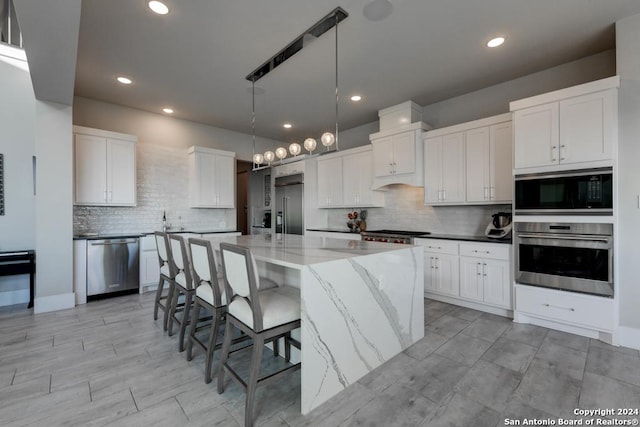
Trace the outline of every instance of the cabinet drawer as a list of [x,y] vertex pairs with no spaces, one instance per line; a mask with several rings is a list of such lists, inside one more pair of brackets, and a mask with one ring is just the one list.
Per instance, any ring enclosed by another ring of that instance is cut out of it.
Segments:
[[581,294],[521,285],[516,285],[516,310],[525,314],[529,314],[548,319],[557,320],[576,325],[609,331],[613,330],[613,300]]
[[140,251],[156,251],[156,246],[155,235],[145,235],[140,238]]
[[510,249],[510,245],[502,244],[486,244],[464,243],[460,243],[460,256],[467,256],[494,259],[505,260],[509,260]]
[[426,252],[457,255],[458,253],[458,248],[459,244],[455,241],[442,240],[434,239],[416,238],[413,243],[424,247],[424,251]]

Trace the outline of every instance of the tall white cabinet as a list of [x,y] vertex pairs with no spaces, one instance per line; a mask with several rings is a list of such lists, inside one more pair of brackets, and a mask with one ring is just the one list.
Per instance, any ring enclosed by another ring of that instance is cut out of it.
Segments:
[[188,149],[189,167],[189,183],[190,207],[201,208],[235,208],[235,153],[203,147],[193,146]]
[[516,101],[510,102],[510,108],[513,112],[514,128],[514,166],[516,170],[530,171],[534,168],[542,170],[557,170],[569,167],[598,167],[598,163],[609,162],[614,158],[614,149],[617,136],[617,89],[620,77],[616,76]]
[[74,126],[74,204],[79,205],[108,206],[136,206],[136,148],[137,136],[78,126]]

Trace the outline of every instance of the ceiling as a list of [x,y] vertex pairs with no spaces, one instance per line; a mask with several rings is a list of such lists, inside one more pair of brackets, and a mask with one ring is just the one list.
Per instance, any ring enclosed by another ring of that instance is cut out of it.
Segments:
[[[245,77],[308,28],[339,5],[350,15],[338,26],[339,129],[347,129],[377,120],[377,110],[411,99],[421,105],[426,105],[613,48],[615,44],[614,22],[624,17],[640,13],[639,0],[391,0],[394,12],[387,18],[373,22],[362,15],[367,0],[283,0],[257,1],[165,0],[171,12],[163,16],[151,13],[144,0],[84,0],[82,4],[75,85],[75,95],[136,108],[160,114],[163,107],[172,106],[176,117],[251,134],[252,85]],[[288,142],[319,134],[335,126],[335,31],[330,30],[256,83],[256,134]],[[484,44],[495,35],[504,35],[507,40],[501,48],[489,49]],[[116,83],[115,77],[120,74],[130,77],[134,83],[127,86]],[[347,99],[353,93],[362,94],[363,100],[356,104]],[[281,128],[286,121],[294,127],[288,130]]]

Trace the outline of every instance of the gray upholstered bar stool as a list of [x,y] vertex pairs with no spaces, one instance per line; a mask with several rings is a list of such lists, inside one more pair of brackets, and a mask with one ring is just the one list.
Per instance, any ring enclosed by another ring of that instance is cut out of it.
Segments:
[[[163,330],[167,332],[169,315],[171,304],[171,300],[173,288],[173,280],[175,276],[173,272],[173,266],[170,260],[171,254],[167,234],[163,232],[154,232],[160,269],[159,280],[156,292],[154,308],[154,320],[157,320],[159,308],[164,312],[163,321]],[[163,294],[165,283],[168,289],[166,295]]]
[[[173,322],[175,321],[180,326],[179,343],[179,352],[184,351],[184,339],[186,328],[189,324],[191,307],[195,293],[195,289],[193,285],[190,262],[184,238],[178,235],[169,235],[169,240],[171,253],[170,262],[172,263],[175,274],[173,282],[174,286],[172,291],[171,306],[168,321],[168,333],[171,337],[173,333]],[[180,309],[179,305],[179,297],[184,294],[184,303]]]
[[[227,303],[222,274],[218,272],[216,258],[210,241],[190,237],[189,242],[193,275],[193,282],[196,289],[195,298],[189,335],[187,343],[187,360],[192,360],[193,345],[195,344],[205,352],[205,382],[210,383],[212,379],[211,370],[214,351],[223,345],[217,342],[218,331],[224,319],[227,308]],[[195,334],[206,327],[210,327],[208,342],[204,343]],[[211,314],[210,324],[206,318],[203,326],[200,317],[200,309],[204,306]]]
[[[253,426],[253,405],[257,386],[272,381],[288,372],[300,369],[300,363],[289,365],[278,372],[259,378],[260,368],[264,344],[284,337],[285,345],[285,361],[290,362],[290,345],[300,348],[300,343],[291,337],[291,331],[300,327],[300,298],[299,289],[283,286],[259,291],[259,278],[254,257],[248,248],[222,242],[220,246],[222,257],[225,280],[225,290],[228,302],[225,334],[218,375],[218,393],[224,393],[224,375],[226,371],[246,392],[245,415],[245,426]],[[253,340],[252,356],[248,380],[245,382],[228,363],[230,353],[232,331],[234,327],[246,334]]]

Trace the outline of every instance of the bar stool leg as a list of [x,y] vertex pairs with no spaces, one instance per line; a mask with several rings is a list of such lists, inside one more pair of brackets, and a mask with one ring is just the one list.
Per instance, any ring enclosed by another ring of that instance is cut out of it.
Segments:
[[171,308],[168,321],[168,335],[171,336],[173,335],[173,327],[174,317],[177,310],[178,301],[180,293],[179,289],[174,285],[172,293],[172,297]]
[[165,307],[163,323],[163,330],[166,332],[168,329],[168,322],[171,309],[172,305],[173,295],[173,286],[171,282],[168,282],[168,291],[165,304]]
[[264,340],[261,335],[254,336],[253,349],[249,378],[247,384],[245,410],[245,427],[252,426],[253,424],[253,407],[262,359],[262,353],[264,344]]
[[196,329],[199,316],[200,309],[201,307],[199,303],[198,298],[195,298],[193,311],[193,315],[186,347],[187,352],[186,359],[190,362],[193,358],[192,352],[193,346],[193,342],[192,340],[195,336]]
[[220,395],[224,392],[224,375],[225,371],[224,367],[228,359],[231,344],[232,326],[230,321],[227,317],[227,320],[225,328],[224,339],[218,371],[218,377],[217,390]]
[[215,309],[212,318],[212,322],[207,352],[206,356],[205,381],[208,385],[212,380],[212,368],[213,356],[215,348],[217,342],[218,332],[221,322],[222,315],[221,310]]
[[[184,343],[184,339],[187,325],[189,324],[190,320],[191,307],[192,301],[192,292],[187,292],[185,296],[185,302],[182,319],[180,326],[179,343],[179,352],[183,352],[185,350]],[[191,319],[193,322],[193,317]]]
[[163,289],[164,281],[161,276],[159,280],[155,298],[154,311],[154,320],[157,320],[158,316],[158,311],[161,298]]

